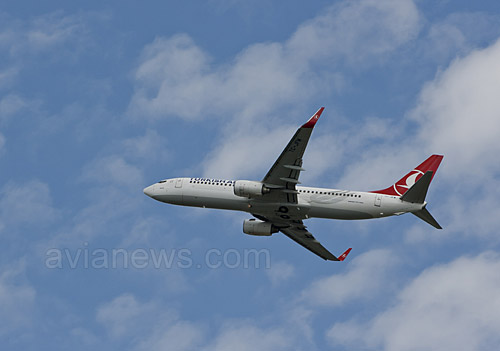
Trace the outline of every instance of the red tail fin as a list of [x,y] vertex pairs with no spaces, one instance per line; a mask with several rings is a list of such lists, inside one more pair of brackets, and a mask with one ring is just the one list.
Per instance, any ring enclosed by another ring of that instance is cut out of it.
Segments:
[[443,158],[443,155],[432,155],[422,163],[390,187],[385,189],[376,191],[372,191],[373,193],[386,194],[386,195],[401,196],[427,171],[433,171],[433,178]]

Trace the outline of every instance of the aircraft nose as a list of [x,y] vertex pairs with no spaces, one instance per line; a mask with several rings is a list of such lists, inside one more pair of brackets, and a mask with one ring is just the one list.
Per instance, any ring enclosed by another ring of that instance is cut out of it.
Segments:
[[144,194],[150,197],[153,197],[154,193],[154,185],[151,185],[143,189]]

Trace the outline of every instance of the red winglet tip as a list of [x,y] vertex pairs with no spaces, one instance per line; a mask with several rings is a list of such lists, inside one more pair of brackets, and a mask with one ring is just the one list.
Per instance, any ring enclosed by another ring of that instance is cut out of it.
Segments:
[[304,128],[313,128],[317,121],[321,115],[324,109],[324,107],[321,107],[306,123],[301,127]]
[[343,254],[338,257],[339,262],[340,261],[344,261],[345,259],[352,249],[353,248],[350,248],[346,250]]

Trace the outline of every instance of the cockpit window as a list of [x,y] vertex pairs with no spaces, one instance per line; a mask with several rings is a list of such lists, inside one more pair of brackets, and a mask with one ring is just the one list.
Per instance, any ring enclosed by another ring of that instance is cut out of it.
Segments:
[[165,183],[166,181],[167,180],[162,180],[157,183]]

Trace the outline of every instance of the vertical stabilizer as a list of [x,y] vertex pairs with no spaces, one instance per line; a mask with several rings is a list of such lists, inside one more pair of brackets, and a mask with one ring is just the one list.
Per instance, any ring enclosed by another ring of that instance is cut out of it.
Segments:
[[433,171],[429,181],[429,184],[435,174],[443,158],[443,155],[432,155],[413,170],[408,173],[394,184],[388,188],[376,191],[371,191],[374,193],[396,196],[401,196],[405,194],[427,171]]
[[[427,171],[411,188],[400,197],[401,200],[408,202],[419,204],[424,204],[426,195],[428,190],[433,173],[432,171]],[[422,209],[418,211],[412,212],[414,215],[438,229],[443,229],[432,216],[429,212],[424,206]]]
[[427,171],[424,175],[401,196],[401,200],[408,202],[422,204],[425,202],[425,198],[433,175],[433,171]]

